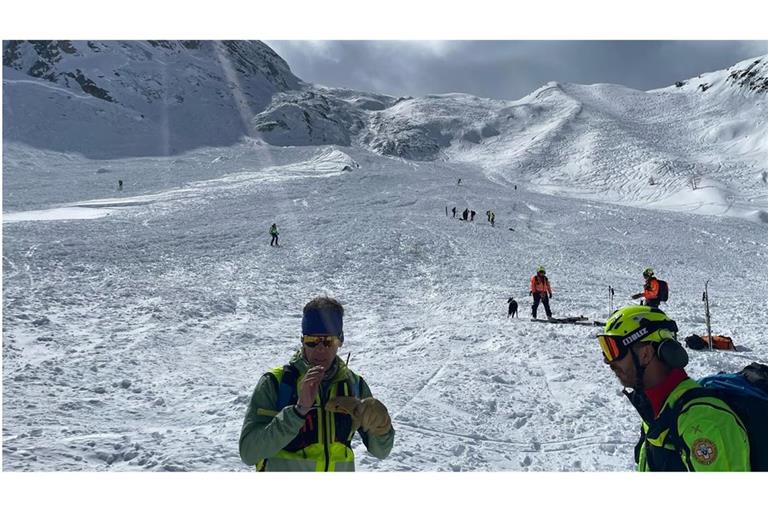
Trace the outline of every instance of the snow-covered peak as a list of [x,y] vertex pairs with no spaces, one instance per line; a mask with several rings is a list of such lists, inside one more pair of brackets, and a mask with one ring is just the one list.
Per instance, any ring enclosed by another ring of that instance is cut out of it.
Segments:
[[[212,72],[211,67],[221,67],[224,73],[232,72],[241,79],[269,83],[276,91],[297,88],[300,82],[291,72],[287,63],[266,45],[257,41],[6,41],[3,50],[3,65],[35,78],[40,78],[109,101],[119,101],[119,96],[128,96],[130,83],[126,76],[138,76],[139,72],[147,73],[148,82],[142,86],[147,100],[157,96],[158,87],[172,85],[167,79],[178,78],[169,76],[164,80],[152,80],[152,75],[190,68],[201,68]],[[224,78],[214,75],[204,77],[213,80]],[[195,73],[189,73],[184,78],[193,78]],[[221,74],[222,70],[214,70]]]
[[738,93],[743,95],[758,94],[768,94],[768,55],[761,56],[744,60],[724,70],[719,70],[702,74],[687,80],[678,81],[674,85],[656,90],[659,91],[696,92],[712,95],[725,92],[733,94]]
[[199,146],[231,145],[245,135],[251,135],[250,118],[265,108],[275,93],[299,88],[304,84],[291,73],[287,63],[263,43],[255,41],[6,41],[3,48],[4,84],[4,137],[38,147],[101,157],[136,155],[174,154]]

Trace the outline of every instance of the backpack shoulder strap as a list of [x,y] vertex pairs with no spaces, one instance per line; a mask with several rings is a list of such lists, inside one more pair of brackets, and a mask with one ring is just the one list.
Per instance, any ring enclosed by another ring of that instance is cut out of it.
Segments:
[[[659,418],[658,427],[655,423],[654,433],[659,433],[668,428],[668,432],[666,441],[674,445],[680,453],[687,453],[688,449],[678,431],[678,419],[680,415],[689,405],[693,401],[699,398],[706,397],[715,398],[722,401],[727,405],[723,392],[717,389],[705,387],[696,387],[686,391],[678,397],[673,406],[662,412]],[[738,424],[742,425],[740,418],[731,409],[731,414],[735,417]]]
[[[714,396],[711,389],[703,388],[692,388],[680,395],[673,405],[662,410],[658,417],[649,423],[648,433],[642,436],[638,445],[642,443],[647,439],[659,439],[663,437],[662,444],[673,446],[675,451],[681,458],[689,469],[692,470],[690,463],[690,450],[680,435],[678,428],[678,418],[687,405],[694,399],[704,396]],[[636,446],[636,462],[639,458],[637,454],[638,448]]]
[[296,388],[296,384],[299,374],[298,370],[292,364],[288,364],[283,367],[282,376],[279,383],[278,390],[278,397],[276,407],[278,411],[282,410],[286,406],[296,402],[298,397]]
[[359,399],[361,398],[361,387],[362,377],[356,374],[347,368],[346,380],[349,391],[352,395],[349,395]]

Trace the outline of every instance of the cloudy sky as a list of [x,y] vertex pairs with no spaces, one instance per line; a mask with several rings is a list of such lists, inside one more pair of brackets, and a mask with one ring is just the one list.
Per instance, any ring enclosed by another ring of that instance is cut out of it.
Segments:
[[768,41],[333,41],[266,40],[268,44],[287,61],[295,74],[305,81],[330,86],[344,87],[399,96],[419,96],[432,93],[464,92],[483,97],[503,99],[519,99],[548,81],[584,83],[616,83],[643,90],[666,86],[701,73],[726,68],[741,60],[768,53]]

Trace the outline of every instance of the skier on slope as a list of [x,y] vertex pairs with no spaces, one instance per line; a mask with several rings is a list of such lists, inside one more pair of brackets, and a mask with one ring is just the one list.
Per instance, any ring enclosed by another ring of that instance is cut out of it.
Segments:
[[631,298],[634,299],[644,298],[644,304],[653,307],[659,307],[661,300],[659,295],[660,289],[660,284],[658,279],[654,275],[654,270],[651,268],[646,268],[643,272],[643,276],[645,280],[644,288],[642,292],[632,295]]
[[354,471],[354,453],[350,445],[355,432],[359,433],[369,453],[379,459],[387,458],[393,446],[395,434],[388,411],[380,401],[374,398],[365,380],[347,366],[337,353],[343,342],[343,307],[337,300],[327,297],[316,297],[304,306],[302,320],[302,346],[287,365],[273,369],[263,375],[256,386],[248,406],[239,441],[239,451],[242,461],[260,471]]
[[[741,420],[725,402],[713,396],[703,396],[683,401],[683,407],[675,407],[685,392],[703,387],[689,377],[683,369],[689,360],[686,350],[677,340],[677,325],[663,312],[652,307],[635,305],[620,309],[607,320],[603,333],[597,336],[606,363],[625,388],[632,388],[631,392],[623,391],[641,416],[641,437],[634,450],[637,471],[750,471],[750,445],[748,435]],[[678,435],[671,434],[674,427]]]
[[271,239],[270,246],[277,246],[279,247],[278,239],[279,233],[277,227],[275,223],[273,223],[271,227],[269,232],[272,238]]
[[540,301],[544,306],[547,318],[551,320],[552,316],[548,300],[552,298],[552,290],[543,266],[539,266],[535,275],[531,277],[530,286],[530,290],[529,294],[533,296],[532,314],[532,318],[537,318],[537,311]]

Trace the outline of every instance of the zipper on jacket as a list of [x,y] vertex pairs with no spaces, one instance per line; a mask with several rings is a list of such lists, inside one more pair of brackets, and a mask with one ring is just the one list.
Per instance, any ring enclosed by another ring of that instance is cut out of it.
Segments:
[[323,443],[325,459],[325,466],[324,471],[328,473],[330,459],[328,439],[328,430],[327,415],[325,410],[325,406],[327,401],[327,395],[328,391],[326,389],[326,393],[321,393],[320,400],[321,405],[319,413],[322,419],[321,419],[323,427]]

